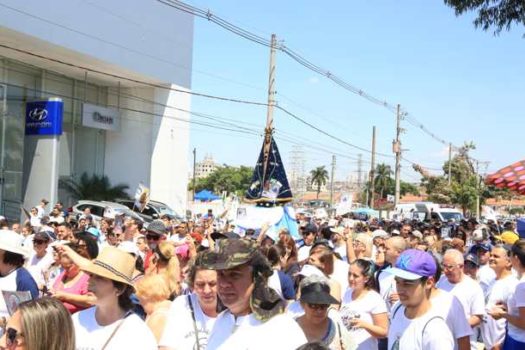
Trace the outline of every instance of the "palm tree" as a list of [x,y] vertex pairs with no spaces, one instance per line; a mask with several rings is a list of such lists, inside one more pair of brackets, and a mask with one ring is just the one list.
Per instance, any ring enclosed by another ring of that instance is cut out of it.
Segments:
[[106,175],[101,176],[94,174],[90,177],[87,173],[83,173],[79,181],[70,178],[65,180],[61,179],[59,182],[59,186],[69,192],[74,197],[77,199],[104,200],[113,200],[117,198],[127,198],[129,197],[125,190],[130,188],[125,184],[119,184],[113,187],[110,183],[109,179]]
[[392,180],[391,176],[393,173],[390,166],[386,164],[382,163],[377,165],[375,172],[374,184],[376,192],[379,191],[381,196],[380,198],[384,198],[384,192],[389,190],[389,184]]
[[312,187],[315,183],[317,186],[317,197],[315,198],[319,199],[319,196],[321,189],[322,186],[325,185],[328,179],[328,172],[325,168],[325,166],[320,166],[322,167],[318,167],[310,172]]

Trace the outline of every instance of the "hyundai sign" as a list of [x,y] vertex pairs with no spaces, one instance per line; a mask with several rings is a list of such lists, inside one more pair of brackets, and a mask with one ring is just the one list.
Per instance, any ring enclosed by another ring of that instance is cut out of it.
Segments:
[[26,105],[26,114],[25,135],[62,135],[63,105],[63,101],[59,99],[51,99],[46,101],[40,101],[28,102]]

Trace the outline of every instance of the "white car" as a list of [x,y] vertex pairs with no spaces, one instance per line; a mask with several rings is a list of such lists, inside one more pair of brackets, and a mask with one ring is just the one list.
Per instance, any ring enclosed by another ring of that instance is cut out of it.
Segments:
[[144,223],[144,219],[124,205],[117,203],[106,201],[102,201],[80,200],[73,206],[71,213],[76,221],[82,214],[83,216],[85,208],[90,208],[91,214],[94,221],[99,222],[104,216],[105,211],[109,208],[113,213],[112,216],[117,215],[123,214],[130,217],[134,218]]

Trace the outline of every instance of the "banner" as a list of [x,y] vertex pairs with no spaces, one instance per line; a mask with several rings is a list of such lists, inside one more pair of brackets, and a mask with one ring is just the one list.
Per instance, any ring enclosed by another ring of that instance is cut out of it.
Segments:
[[139,183],[138,187],[135,194],[135,201],[134,206],[138,211],[142,212],[146,206],[149,202],[150,198],[150,190],[143,183]]

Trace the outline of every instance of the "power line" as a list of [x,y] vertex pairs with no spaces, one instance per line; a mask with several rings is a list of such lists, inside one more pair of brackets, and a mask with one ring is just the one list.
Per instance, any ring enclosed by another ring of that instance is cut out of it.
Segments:
[[[178,89],[172,87],[168,87],[158,84],[143,81],[97,70],[57,59],[34,53],[21,49],[12,47],[4,44],[0,44],[1,47],[36,57],[72,67],[86,71],[110,77],[148,86],[192,95],[207,98],[223,101],[250,105],[263,106],[267,107],[268,103],[244,100],[235,98],[225,97]],[[353,148],[359,149],[364,152],[371,153],[371,151],[365,148],[353,144],[343,140],[338,137],[331,134],[308,122],[297,115],[278,105],[274,106],[279,110],[315,130],[335,140]],[[376,154],[386,157],[392,157],[394,156],[381,153]]]
[[[351,92],[375,104],[385,108],[394,114],[396,110],[396,105],[375,97],[361,89],[356,87],[340,78],[328,70],[324,69],[308,60],[298,53],[280,42],[275,48],[306,68],[325,77],[346,90]],[[271,42],[267,39],[250,32],[231,23],[214,14],[209,10],[203,10],[196,7],[177,0],[156,0],[166,5],[212,22],[229,31],[248,40],[267,47],[271,47]],[[405,113],[409,118],[409,123],[416,127],[437,141],[448,146],[449,143],[432,132],[427,128],[413,116],[411,114]]]
[[[66,30],[86,37],[106,44],[111,45],[130,52],[146,57],[150,58],[155,60],[187,71],[194,72],[217,79],[258,90],[266,90],[261,87],[257,87],[246,83],[237,81],[211,73],[202,71],[180,64],[174,63],[173,61],[160,58],[128,47],[96,36],[55,22],[37,15],[24,11],[18,8],[12,7],[0,2],[0,6],[41,21]],[[120,18],[123,19],[123,18],[104,8],[104,11]],[[100,9],[103,8],[87,1],[85,2]],[[136,24],[128,19],[125,20],[131,23]]]
[[[101,75],[145,85],[156,88],[188,94],[200,97],[235,103],[268,107],[268,103],[244,100],[240,99],[213,95],[178,89],[135,79],[82,66],[68,62],[34,53],[21,49],[2,44],[0,44],[1,47],[50,61]],[[367,153],[373,152],[365,148],[346,141],[324,130],[305,120],[297,115],[278,105],[274,107],[305,125],[330,138],[350,147],[354,148]],[[140,99],[147,102],[175,109],[195,116],[209,119],[212,116],[201,113],[189,111],[157,102],[144,99],[140,97],[131,95],[136,99]],[[388,158],[394,158],[393,155],[377,152],[376,155]],[[235,121],[236,124],[229,124],[237,129],[239,121]],[[258,132],[252,129],[251,132]]]

